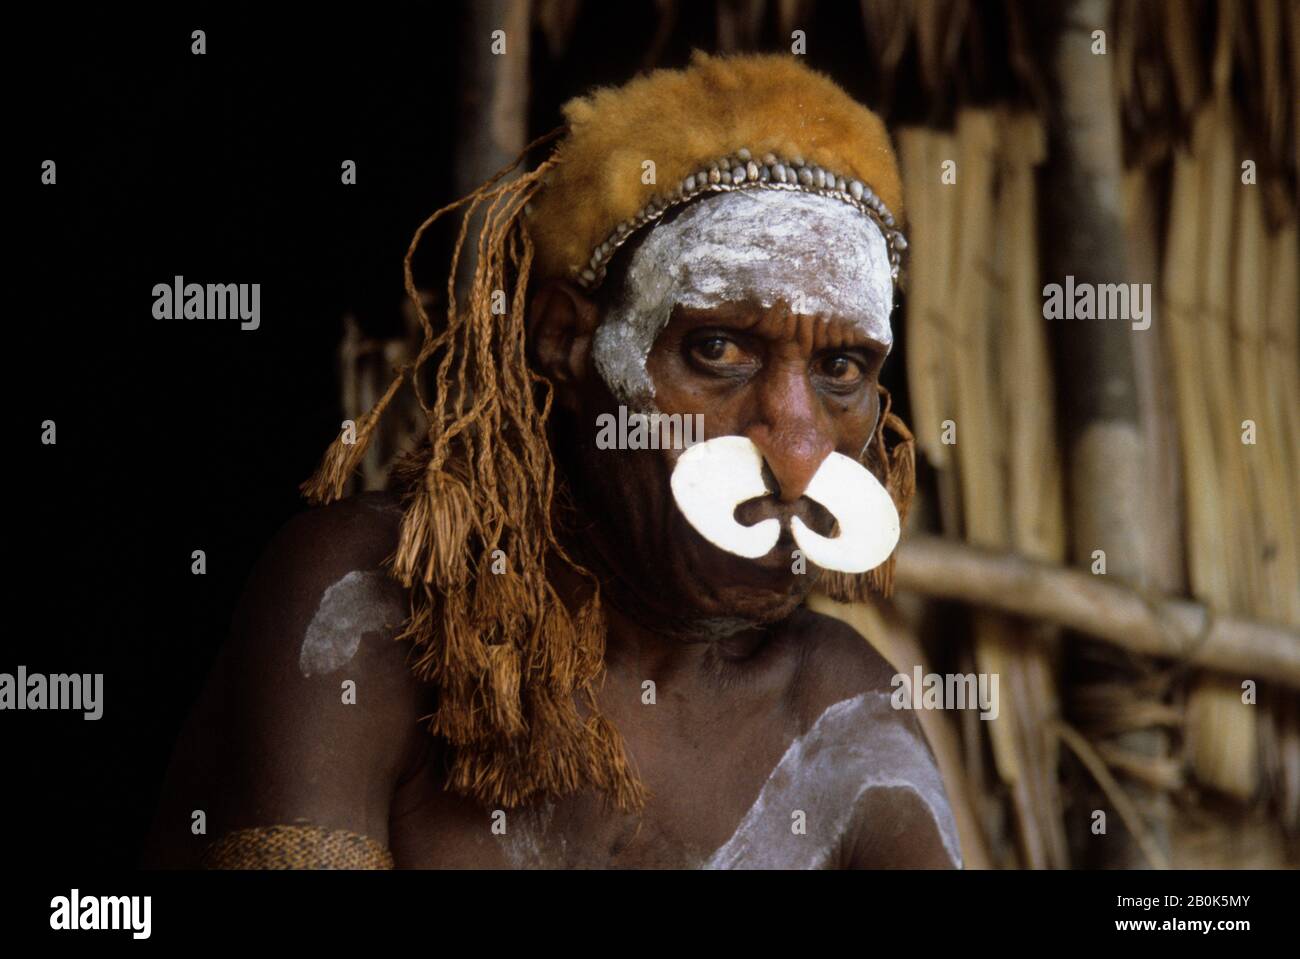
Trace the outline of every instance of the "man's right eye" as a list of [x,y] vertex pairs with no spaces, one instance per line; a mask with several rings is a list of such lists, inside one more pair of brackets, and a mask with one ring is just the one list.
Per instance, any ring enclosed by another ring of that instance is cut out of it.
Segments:
[[739,363],[745,359],[745,351],[733,341],[724,337],[716,336],[705,338],[697,341],[691,345],[691,352],[698,359],[711,364],[725,365]]

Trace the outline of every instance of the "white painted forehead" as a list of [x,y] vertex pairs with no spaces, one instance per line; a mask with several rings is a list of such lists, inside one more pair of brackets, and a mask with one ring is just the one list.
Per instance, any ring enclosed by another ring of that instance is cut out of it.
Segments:
[[888,348],[892,343],[893,284],[886,240],[872,219],[840,200],[797,191],[751,190],[717,193],[686,206],[674,219],[651,229],[629,260],[623,292],[595,336],[595,364],[616,397],[632,406],[651,407],[654,389],[644,365],[654,342],[677,305],[706,309],[733,302],[750,302],[766,308],[782,302],[795,313],[848,322]]
[[796,191],[749,190],[715,194],[687,207],[672,222],[655,227],[635,255],[661,264],[671,279],[676,304],[706,307],[722,303],[750,300],[768,306],[783,298],[797,314],[831,317],[853,323],[873,338],[889,345],[893,287],[886,240],[878,226],[866,215],[837,199]]

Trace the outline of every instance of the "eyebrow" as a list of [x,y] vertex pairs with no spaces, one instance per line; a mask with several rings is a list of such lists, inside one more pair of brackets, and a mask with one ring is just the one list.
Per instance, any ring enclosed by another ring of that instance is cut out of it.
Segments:
[[[741,303],[723,303],[707,309],[678,304],[674,307],[669,322],[680,319],[698,327],[716,326],[746,332],[763,322],[764,318],[754,307]],[[866,348],[887,356],[892,346],[883,342],[865,332],[861,323],[835,316],[819,318],[844,334],[847,341],[843,348]]]

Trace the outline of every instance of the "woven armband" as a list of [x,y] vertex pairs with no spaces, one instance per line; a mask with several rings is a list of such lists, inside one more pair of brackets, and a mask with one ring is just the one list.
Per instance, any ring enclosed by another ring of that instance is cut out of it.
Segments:
[[276,825],[235,830],[224,835],[205,850],[202,861],[204,869],[256,869],[279,870],[308,869],[394,869],[392,856],[384,846],[365,836],[345,830],[333,830],[307,825]]

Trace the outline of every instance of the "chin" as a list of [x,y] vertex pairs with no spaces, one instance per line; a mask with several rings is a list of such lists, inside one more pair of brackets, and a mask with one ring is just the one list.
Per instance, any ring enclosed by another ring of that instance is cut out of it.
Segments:
[[723,591],[718,597],[717,609],[712,611],[713,616],[724,616],[743,620],[755,625],[765,625],[781,621],[789,617],[802,603],[808,590],[788,591],[783,593],[771,590],[761,590],[749,587],[732,587]]
[[788,552],[780,543],[766,556],[755,559],[747,559],[721,550],[692,532],[695,539],[687,567],[693,574],[685,585],[690,595],[683,598],[683,607],[691,609],[694,618],[735,618],[758,624],[767,624],[786,619],[803,602],[818,578],[816,574],[800,574],[792,571]]

